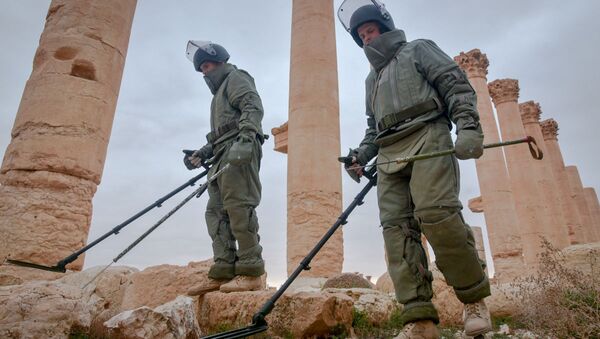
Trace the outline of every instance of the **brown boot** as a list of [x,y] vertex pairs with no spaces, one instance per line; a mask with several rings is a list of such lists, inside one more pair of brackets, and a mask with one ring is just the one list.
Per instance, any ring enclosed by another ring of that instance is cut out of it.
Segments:
[[483,298],[477,302],[473,303],[464,304],[464,308],[463,317],[465,334],[472,337],[484,334],[492,330],[491,317]]
[[218,280],[210,278],[201,282],[193,286],[187,290],[187,295],[192,296],[201,296],[209,292],[215,291],[219,290],[220,286],[228,282],[230,280]]
[[266,289],[266,275],[264,274],[258,277],[239,275],[227,283],[220,286],[220,291],[224,293],[234,292],[263,290]]
[[402,330],[394,339],[436,339],[440,338],[440,336],[437,328],[433,321],[429,320],[419,320],[421,321],[412,322],[405,324]]

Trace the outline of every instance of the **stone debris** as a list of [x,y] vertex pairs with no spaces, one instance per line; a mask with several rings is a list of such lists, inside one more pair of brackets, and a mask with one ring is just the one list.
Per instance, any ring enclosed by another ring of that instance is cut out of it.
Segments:
[[127,282],[127,277],[137,269],[123,267],[109,268],[93,283],[82,290],[82,286],[89,281],[97,273],[100,268],[93,268],[83,272],[70,274],[61,279],[50,281],[31,281],[24,284],[0,287],[0,338],[64,338],[75,332],[95,326],[96,322],[105,320],[116,314]]
[[352,298],[354,303],[353,307],[357,310],[366,314],[370,323],[375,326],[380,326],[384,324],[388,321],[395,310],[401,307],[397,302],[393,295],[368,288],[359,288],[343,289],[329,288],[324,290],[324,292],[333,293],[342,293]]
[[131,281],[124,296],[122,310],[131,310],[143,306],[147,306],[152,308],[168,302],[174,299],[179,295],[185,295],[188,289],[204,280],[208,280],[208,270],[213,261],[211,260],[196,262],[191,262],[187,266],[169,265],[161,265],[149,267],[132,275]]
[[195,310],[195,303],[192,298],[184,296],[179,296],[175,300],[152,309],[149,307],[145,306],[120,313],[104,323],[108,331],[110,337],[115,337],[125,339],[177,339],[196,338],[200,337],[202,333],[199,327]]
[[[269,328],[268,336],[292,336],[297,338],[319,336],[328,336],[334,331],[349,333],[352,325],[352,317],[353,299],[342,293],[318,292],[297,292],[293,293],[285,293],[278,301],[273,310],[266,318]],[[244,327],[251,323],[252,317],[272,295],[273,291],[258,291],[254,292],[224,293],[214,292],[206,294],[199,302],[199,322],[202,329],[212,332],[225,328],[229,329]]]

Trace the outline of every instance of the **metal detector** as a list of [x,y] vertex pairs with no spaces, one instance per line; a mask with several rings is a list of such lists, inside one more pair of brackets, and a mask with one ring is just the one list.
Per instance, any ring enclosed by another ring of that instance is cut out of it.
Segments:
[[346,224],[348,217],[356,207],[363,204],[363,200],[372,187],[376,186],[377,178],[375,165],[368,170],[364,172],[364,176],[368,178],[368,182],[358,195],[354,199],[350,205],[346,208],[327,232],[305,258],[301,261],[299,265],[283,284],[265,304],[261,308],[258,312],[253,315],[252,324],[246,327],[203,337],[205,339],[243,338],[248,336],[266,331],[268,327],[265,317],[271,312],[275,304],[285,291],[303,270],[309,270],[311,261],[340,226]]
[[196,182],[208,174],[209,168],[208,164],[202,164],[205,170],[196,176],[190,179],[185,183],[161,198],[136,214],[115,227],[111,230],[92,242],[59,261],[53,266],[49,266],[13,259],[6,259],[6,261],[4,262],[17,266],[32,268],[54,272],[65,273],[66,271],[66,266],[76,260],[80,255],[112,235],[117,234],[125,227],[137,219],[156,207],[160,208],[163,203],[181,191],[189,186],[194,186]]

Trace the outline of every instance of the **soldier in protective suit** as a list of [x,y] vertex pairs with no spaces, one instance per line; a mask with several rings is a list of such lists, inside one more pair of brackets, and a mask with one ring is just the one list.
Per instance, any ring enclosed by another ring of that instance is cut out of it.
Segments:
[[[483,152],[483,136],[476,107],[476,95],[467,78],[454,61],[431,40],[416,40],[408,42],[403,31],[395,28],[392,18],[382,3],[376,0],[345,0],[337,12],[340,20],[357,44],[363,49],[372,68],[366,80],[366,113],[368,126],[360,146],[349,153],[353,163],[346,168],[353,178],[362,176],[362,167],[377,155],[379,163],[403,157],[455,148],[456,154],[403,164],[392,163],[378,166],[378,201],[385,245],[388,258],[388,271],[394,284],[397,300],[404,305],[402,317],[404,326],[398,338],[438,338],[439,334],[435,325],[439,322],[438,314],[432,303],[432,277],[421,241],[421,233],[425,234],[435,253],[436,264],[461,301],[465,304],[463,316],[466,334],[472,337],[491,331],[490,316],[483,299],[490,295],[489,281],[484,272],[483,262],[478,258],[471,229],[465,222],[461,213],[462,206],[459,200],[459,169],[457,159],[479,158]],[[457,140],[453,146],[450,133],[453,122],[456,126]]]
[[209,280],[192,287],[188,292],[189,295],[199,295],[219,289],[223,292],[257,290],[265,288],[264,264],[258,231],[259,225],[255,209],[259,204],[261,197],[261,185],[259,177],[260,161],[262,157],[262,146],[265,137],[262,130],[263,107],[252,77],[246,72],[229,63],[229,54],[223,46],[207,41],[189,41],[187,49],[187,57],[193,62],[195,70],[204,74],[204,78],[213,96],[210,114],[211,132],[206,136],[207,144],[192,154],[184,156],[184,163],[189,170],[197,168],[206,160],[212,159],[213,164],[208,174],[210,176],[228,163],[232,165],[208,186],[209,199],[205,215],[208,231],[212,241],[214,262],[208,273]]

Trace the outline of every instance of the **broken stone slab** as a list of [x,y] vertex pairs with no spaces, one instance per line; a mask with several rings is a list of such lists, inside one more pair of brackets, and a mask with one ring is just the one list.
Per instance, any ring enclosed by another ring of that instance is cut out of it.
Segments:
[[594,274],[593,269],[594,264],[597,267],[600,256],[600,242],[593,243],[572,245],[561,250],[565,260],[570,265],[568,266],[578,270],[586,274]]
[[73,327],[90,327],[92,320],[92,311],[95,307],[83,301],[85,293],[78,287],[55,282],[41,281],[33,281],[18,285],[0,287],[0,337],[5,338],[67,338]]
[[[352,319],[353,299],[342,293],[320,292],[295,292],[293,293],[285,293],[277,302],[273,310],[265,319],[269,325],[268,336],[277,336],[302,338],[307,337],[325,337],[334,334],[350,333],[352,325]],[[252,317],[272,295],[274,291],[258,291],[254,292],[225,293],[217,292],[209,293],[199,299],[198,321],[202,330],[208,333],[213,333],[247,326],[252,321]]]
[[176,299],[153,309],[146,306],[123,312],[113,317],[104,323],[108,331],[109,337],[115,337],[125,339],[151,339],[155,338],[166,339],[174,339],[197,338],[202,335],[196,317],[195,306],[195,302],[192,298],[185,296],[178,296]]
[[69,274],[60,279],[49,281],[31,281],[18,285],[0,287],[0,338],[66,338],[71,332],[87,331],[97,323],[112,317],[120,307],[121,300],[128,278],[137,269],[125,267],[114,267],[107,270],[85,289],[81,288],[102,268],[97,267],[81,272]]
[[376,326],[384,325],[390,318],[393,312],[402,306],[398,304],[393,295],[369,288],[357,288],[343,289],[329,288],[324,290],[324,292],[333,293],[342,293],[352,298],[355,309],[366,314],[370,323]]
[[46,280],[46,281],[59,279],[65,276],[65,273],[60,273],[41,270],[23,267],[13,266],[8,264],[0,266],[0,286],[4,286],[17,285],[21,284],[27,281],[42,280]]
[[121,310],[131,310],[143,306],[147,306],[153,308],[173,300],[180,295],[185,295],[188,289],[194,285],[208,280],[208,271],[213,262],[212,259],[198,262],[190,262],[187,266],[167,265],[168,264],[149,267],[139,272],[132,274],[130,283],[125,293]]
[[294,280],[286,291],[286,293],[295,292],[316,292],[320,291],[327,280],[327,278],[317,277],[299,277]]

